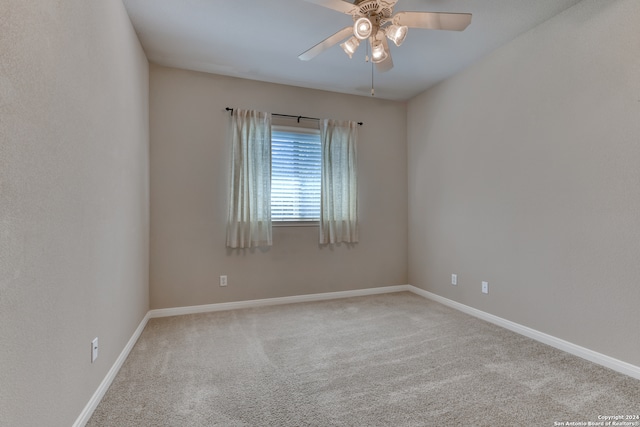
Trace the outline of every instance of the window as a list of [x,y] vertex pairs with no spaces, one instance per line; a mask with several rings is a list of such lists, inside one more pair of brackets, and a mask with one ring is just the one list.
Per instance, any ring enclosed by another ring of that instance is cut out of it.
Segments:
[[272,155],[271,196],[271,217],[273,222],[294,221],[302,221],[307,222],[318,221],[320,217],[321,165],[322,160],[320,136],[319,130],[279,126],[272,126]]

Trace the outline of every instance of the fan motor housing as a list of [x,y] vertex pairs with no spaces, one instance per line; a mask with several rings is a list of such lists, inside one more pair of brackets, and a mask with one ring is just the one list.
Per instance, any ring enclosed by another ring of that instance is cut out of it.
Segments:
[[384,2],[377,0],[356,0],[355,5],[358,6],[360,15],[365,16],[378,16],[381,18],[390,18],[392,14],[392,9],[389,5],[383,4]]

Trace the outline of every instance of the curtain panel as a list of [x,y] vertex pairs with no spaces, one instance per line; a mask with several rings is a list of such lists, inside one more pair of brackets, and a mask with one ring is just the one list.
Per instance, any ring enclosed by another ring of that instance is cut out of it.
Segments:
[[322,149],[321,207],[319,227],[319,244],[352,243],[358,242],[357,197],[357,142],[358,126],[356,122],[332,120],[320,120],[320,125]]
[[237,109],[232,114],[231,145],[231,163],[226,246],[232,248],[247,248],[272,245],[271,200],[271,113]]

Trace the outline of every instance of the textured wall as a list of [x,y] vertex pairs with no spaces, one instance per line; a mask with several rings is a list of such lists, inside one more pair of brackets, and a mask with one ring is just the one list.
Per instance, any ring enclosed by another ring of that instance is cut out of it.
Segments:
[[[290,87],[161,67],[152,65],[150,74],[151,156],[151,213],[150,292],[152,308],[174,307],[405,284],[407,267],[406,109],[403,103]],[[360,243],[354,246],[318,247],[318,228],[274,228],[273,247],[268,250],[226,251],[225,242],[229,154],[227,142],[228,113],[223,109],[228,106],[289,114],[363,121],[359,142],[359,181]],[[218,275],[228,274],[229,287],[218,287]]]
[[[75,421],[148,310],[148,64],[120,0],[70,0],[27,2],[20,0],[2,0],[0,6],[0,426],[70,426]],[[97,336],[100,341],[100,356],[94,364],[90,363],[90,341]]]
[[[408,113],[409,167],[409,283],[443,296],[633,364],[640,367],[640,335],[637,331],[640,296],[640,119],[640,3],[636,0],[585,0],[491,54],[467,70],[410,101]],[[489,280],[489,295],[480,294],[481,280]],[[458,286],[450,285],[450,274],[458,273]]]

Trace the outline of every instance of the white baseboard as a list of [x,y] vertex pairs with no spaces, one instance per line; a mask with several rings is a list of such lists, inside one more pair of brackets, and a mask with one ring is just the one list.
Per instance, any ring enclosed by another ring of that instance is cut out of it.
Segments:
[[408,290],[416,294],[481,319],[553,347],[634,378],[640,379],[640,367],[627,363],[611,357],[577,345],[533,329],[499,317],[429,292],[411,285],[407,285]]
[[109,388],[144,329],[150,317],[148,312],[142,320],[111,368],[79,416],[74,423],[72,427],[84,427],[91,417],[93,413]]
[[409,291],[409,285],[397,285],[392,286],[345,291],[274,298],[223,303],[161,309],[154,309],[149,312],[149,318],[155,318],[191,314],[220,311],[286,304],[327,300],[371,295],[398,292]]

